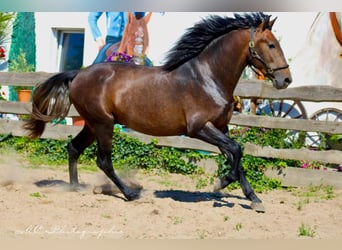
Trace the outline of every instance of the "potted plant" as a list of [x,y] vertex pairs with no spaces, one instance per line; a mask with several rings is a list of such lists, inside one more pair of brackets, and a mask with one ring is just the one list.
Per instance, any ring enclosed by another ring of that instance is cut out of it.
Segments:
[[[34,70],[34,65],[28,64],[26,60],[26,56],[24,52],[20,49],[19,55],[15,59],[10,61],[10,70],[14,72],[33,72]],[[19,101],[29,102],[31,97],[31,93],[33,88],[32,86],[15,86],[14,89],[17,92]]]

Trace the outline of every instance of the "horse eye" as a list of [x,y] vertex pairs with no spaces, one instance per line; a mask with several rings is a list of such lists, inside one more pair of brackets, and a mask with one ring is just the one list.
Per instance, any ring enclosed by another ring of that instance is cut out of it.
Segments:
[[268,44],[268,46],[270,49],[274,49],[275,47],[276,46],[272,43]]

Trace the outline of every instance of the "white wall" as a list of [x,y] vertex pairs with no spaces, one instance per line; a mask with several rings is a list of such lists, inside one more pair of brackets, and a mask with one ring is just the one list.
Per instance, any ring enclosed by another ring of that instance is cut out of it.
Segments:
[[35,12],[36,24],[36,56],[37,64],[36,71],[55,72],[59,70],[56,68],[57,52],[57,40],[52,30],[53,28],[64,29],[85,29],[85,39],[84,58],[84,62],[88,62],[91,61],[91,57],[95,58],[97,51],[96,44],[92,40],[90,36],[87,18],[88,13],[86,12]]
[[182,35],[186,30],[188,28],[192,26],[203,17],[207,16],[210,13],[200,12],[173,12],[159,13],[157,12],[152,14],[151,20],[148,26],[149,30],[150,42],[149,48],[148,55],[155,65],[159,65],[162,64],[165,54],[171,49],[174,44]]
[[[97,53],[97,47],[91,36],[87,20],[88,12],[36,12],[36,19],[37,71],[56,72],[55,62],[56,54],[56,39],[52,32],[52,28],[80,28],[85,30],[84,66],[90,65],[94,59]],[[184,33],[186,28],[190,27],[202,18],[211,14],[227,15],[231,16],[232,13],[185,12],[171,12],[161,13],[157,12],[152,15],[149,26],[150,43],[148,55],[155,65],[160,65],[163,61],[164,55],[180,37]],[[279,39],[280,37],[282,47],[287,58],[293,58],[299,50],[306,37],[308,31],[317,13],[307,12],[294,12],[290,13],[284,12],[272,12],[272,16],[279,16],[274,26],[274,32]],[[105,28],[105,18],[103,14],[100,20],[99,26]]]
[[[163,15],[156,13],[153,14],[149,25],[150,43],[149,56],[155,64],[159,64],[163,61],[163,56],[181,36],[185,32],[186,28],[193,26],[194,23],[211,14],[232,16],[234,13],[213,12],[215,13],[203,12],[167,12]],[[310,27],[317,13],[313,12],[268,12],[273,16],[271,18],[278,17],[274,25],[273,30],[276,36],[281,39],[281,45],[284,51],[286,58],[293,58],[298,52],[305,40]]]

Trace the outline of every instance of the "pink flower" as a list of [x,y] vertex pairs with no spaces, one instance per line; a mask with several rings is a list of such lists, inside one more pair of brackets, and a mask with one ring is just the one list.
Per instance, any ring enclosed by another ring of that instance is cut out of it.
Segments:
[[304,169],[308,168],[309,164],[308,163],[304,163],[302,166],[303,169],[304,167]]

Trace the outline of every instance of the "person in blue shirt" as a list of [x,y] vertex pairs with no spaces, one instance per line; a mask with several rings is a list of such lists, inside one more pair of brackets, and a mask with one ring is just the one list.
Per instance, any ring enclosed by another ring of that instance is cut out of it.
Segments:
[[[89,25],[92,35],[98,46],[99,52],[93,63],[93,64],[105,61],[106,59],[106,50],[113,44],[121,41],[124,30],[126,25],[128,21],[128,16],[127,12],[90,12],[88,16],[88,21]],[[98,26],[98,20],[104,13],[106,16],[106,34],[105,39]],[[136,15],[139,13],[139,15],[144,16],[144,12],[137,12],[133,13]]]

